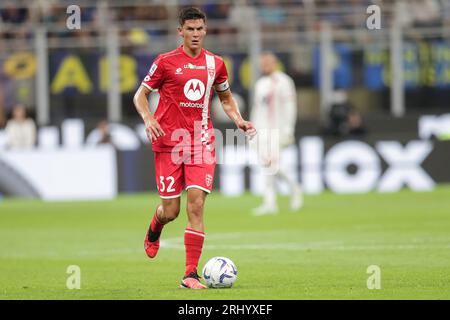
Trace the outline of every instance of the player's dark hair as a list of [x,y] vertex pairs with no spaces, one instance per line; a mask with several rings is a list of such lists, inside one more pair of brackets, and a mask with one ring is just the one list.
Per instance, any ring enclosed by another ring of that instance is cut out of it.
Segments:
[[179,20],[180,26],[183,26],[186,20],[195,20],[202,19],[206,24],[206,17],[205,13],[198,8],[196,7],[186,7],[188,8],[183,8],[179,13]]

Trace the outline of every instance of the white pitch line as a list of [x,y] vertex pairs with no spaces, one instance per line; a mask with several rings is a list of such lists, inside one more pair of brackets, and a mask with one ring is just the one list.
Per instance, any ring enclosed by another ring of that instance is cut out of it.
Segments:
[[[317,242],[309,242],[305,243],[297,242],[272,243],[238,244],[219,244],[209,243],[203,248],[214,250],[265,250],[269,249],[291,251],[323,250],[334,251],[356,251],[361,250],[365,251],[378,250],[411,250],[436,248],[441,249],[450,249],[450,241],[446,241],[445,243],[421,243],[418,241],[415,243],[399,244],[371,243],[358,245],[350,244],[346,244],[341,241],[319,241]],[[184,250],[184,237],[176,237],[163,240],[161,240],[161,247],[169,249]],[[207,236],[207,240],[220,240],[238,238],[244,236],[248,237],[249,233],[231,233],[215,234],[211,236]]]
[[[243,244],[239,245],[223,244],[219,245],[213,244],[209,244],[203,248],[205,249],[212,250],[263,250],[298,251],[318,250],[327,251],[358,251],[395,250],[407,250],[430,249],[432,248],[437,249],[450,249],[450,244],[444,245],[433,245],[425,244],[421,245],[409,244],[399,244],[389,245],[383,244],[361,245],[353,245],[337,244],[333,245],[327,244],[323,244],[319,243],[267,243],[263,245],[261,244]],[[184,244],[172,243],[169,241],[161,242],[161,247],[166,249],[185,250]]]
[[[375,251],[398,250],[415,250],[442,249],[446,250],[450,249],[450,239],[433,239],[427,238],[425,241],[419,238],[414,238],[410,243],[399,243],[395,244],[383,243],[365,243],[357,244],[340,241],[320,241],[296,242],[262,243],[259,238],[252,239],[251,235],[260,235],[260,232],[236,232],[234,233],[219,233],[207,235],[206,241],[205,250],[223,250],[246,251],[268,250],[289,251],[307,251],[311,250],[318,251]],[[132,248],[110,248],[102,250],[88,250],[72,251],[70,255],[65,252],[60,252],[56,250],[39,251],[34,254],[26,254],[19,251],[6,251],[0,252],[0,258],[4,259],[19,258],[25,259],[30,258],[38,258],[55,259],[83,257],[109,257],[114,259],[114,255],[121,255],[144,254],[143,246],[135,246]],[[184,237],[175,237],[161,240],[161,248],[165,249],[185,251]],[[235,240],[246,237],[246,243],[238,244],[233,244],[227,243],[223,240]],[[277,234],[281,234],[286,235],[286,231],[273,231],[266,233],[269,238]],[[250,238],[253,243],[247,243]]]

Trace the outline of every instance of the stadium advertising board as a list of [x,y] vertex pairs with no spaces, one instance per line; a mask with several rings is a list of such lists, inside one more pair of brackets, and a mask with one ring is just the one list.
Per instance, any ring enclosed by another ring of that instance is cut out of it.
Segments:
[[94,148],[85,148],[79,149],[65,148],[51,149],[45,148],[23,151],[9,151],[0,153],[0,194],[21,197],[36,197],[46,200],[78,200],[111,199],[117,195],[117,174],[115,150],[110,146],[101,146]]
[[[334,143],[330,143],[320,137],[302,137],[297,145],[285,150],[282,156],[282,166],[286,168],[302,182],[305,193],[312,194],[318,194],[328,189],[336,193],[364,193],[373,191],[384,192],[396,192],[405,187],[415,191],[432,191],[436,183],[449,182],[450,174],[446,173],[446,166],[450,159],[450,142],[435,142],[420,140],[414,140],[404,144],[398,141],[377,141],[373,143],[351,140]],[[263,178],[258,166],[249,166],[245,163],[223,163],[220,167],[220,188],[222,192],[229,195],[238,196],[245,192],[247,187],[255,194],[262,194]],[[281,193],[287,193],[287,185],[279,184]],[[228,148],[225,152],[242,152],[233,148]]]
[[[132,128],[124,124],[111,124],[112,146],[98,145],[99,133],[97,129],[85,134],[83,120],[72,119],[64,122],[60,129],[45,127],[39,129],[39,143],[36,149],[28,151],[6,151],[4,143],[4,133],[0,131],[0,172],[3,180],[0,190],[2,194],[37,196],[48,200],[97,199],[114,197],[119,192],[135,192],[156,191],[155,178],[153,170],[153,156],[142,125]],[[317,194],[327,189],[337,193],[394,192],[406,187],[415,191],[431,191],[437,183],[450,182],[448,167],[450,160],[450,141],[433,139],[443,136],[443,132],[448,132],[445,123],[447,116],[428,116],[419,119],[419,135],[422,139],[413,138],[408,141],[387,140],[383,141],[359,140],[332,141],[318,136],[297,136],[298,143],[283,151],[280,163],[301,182],[306,193]],[[226,144],[216,147],[218,167],[216,171],[215,188],[230,196],[238,196],[247,190],[260,195],[263,176],[252,150],[243,145]],[[279,184],[280,192],[287,192],[287,185]],[[23,187],[9,183],[13,181],[23,181]],[[62,146],[58,143],[62,136]]]

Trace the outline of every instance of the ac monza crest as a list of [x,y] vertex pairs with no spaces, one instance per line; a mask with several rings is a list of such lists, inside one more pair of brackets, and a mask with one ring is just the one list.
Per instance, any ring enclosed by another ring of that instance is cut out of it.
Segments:
[[211,186],[213,178],[212,177],[210,174],[206,174],[205,178],[206,186],[209,187]]

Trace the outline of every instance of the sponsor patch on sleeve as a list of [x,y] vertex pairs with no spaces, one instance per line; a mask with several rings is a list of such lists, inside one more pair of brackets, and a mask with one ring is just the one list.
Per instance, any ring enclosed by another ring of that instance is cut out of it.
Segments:
[[149,70],[148,75],[151,76],[153,75],[156,70],[158,66],[157,66],[154,62]]

